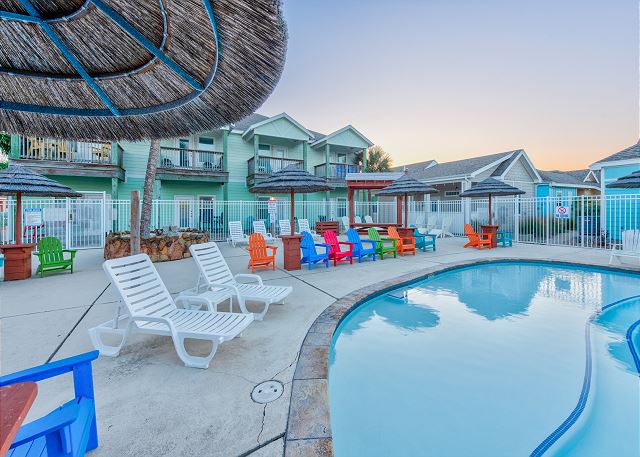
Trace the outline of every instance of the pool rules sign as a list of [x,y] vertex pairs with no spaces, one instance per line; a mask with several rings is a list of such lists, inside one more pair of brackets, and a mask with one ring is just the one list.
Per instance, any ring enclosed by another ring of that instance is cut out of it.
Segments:
[[560,219],[568,219],[570,218],[571,208],[568,206],[556,206],[555,211],[555,218]]

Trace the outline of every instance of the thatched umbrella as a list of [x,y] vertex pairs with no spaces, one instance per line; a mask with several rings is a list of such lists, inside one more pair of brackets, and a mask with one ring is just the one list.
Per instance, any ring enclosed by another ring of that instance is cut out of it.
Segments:
[[279,0],[155,0],[22,0],[1,2],[0,12],[0,131],[19,134],[83,140],[135,140],[174,137],[212,129],[235,122],[251,113],[262,104],[278,82],[284,65],[286,50],[286,31]]
[[459,197],[467,197],[471,198],[476,197],[488,197],[489,203],[489,225],[492,226],[492,196],[508,196],[525,194],[525,192],[513,186],[507,184],[494,178],[488,178],[480,182],[473,184],[471,188],[461,193]]
[[376,193],[377,196],[404,196],[404,216],[405,226],[408,226],[408,196],[420,196],[439,192],[438,190],[419,181],[405,174],[389,185]]
[[640,170],[639,170],[627,175],[619,178],[612,183],[605,186],[608,188],[640,188]]
[[295,165],[290,165],[255,185],[249,192],[262,194],[269,193],[281,193],[290,194],[291,208],[291,231],[290,235],[294,236],[295,220],[295,209],[294,205],[295,197],[295,193],[309,193],[334,190],[334,187],[329,185],[325,179],[311,174]]
[[80,197],[83,195],[74,191],[70,188],[46,177],[36,173],[25,167],[17,165],[10,165],[7,169],[0,171],[0,195],[16,195],[16,209],[15,228],[16,244],[20,245],[22,242],[21,230],[22,196],[74,197]]

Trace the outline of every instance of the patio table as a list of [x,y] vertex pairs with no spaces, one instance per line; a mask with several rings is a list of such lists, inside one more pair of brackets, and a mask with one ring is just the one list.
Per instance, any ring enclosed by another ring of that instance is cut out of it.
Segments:
[[2,406],[0,416],[0,455],[5,456],[13,442],[14,438],[23,422],[37,395],[37,384],[34,382],[25,382],[2,387],[0,387],[0,403]]

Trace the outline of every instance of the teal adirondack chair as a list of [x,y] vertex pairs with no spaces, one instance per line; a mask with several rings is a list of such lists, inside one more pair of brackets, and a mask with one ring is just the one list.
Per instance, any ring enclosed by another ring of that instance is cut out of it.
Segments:
[[380,257],[382,261],[385,254],[393,253],[395,259],[397,255],[396,250],[396,240],[391,238],[381,238],[379,232],[374,228],[369,228],[368,233],[369,239],[376,242],[376,252]]
[[[45,272],[67,270],[65,269],[70,268],[70,272],[73,273],[73,263],[77,251],[62,249],[62,244],[60,240],[55,237],[44,237],[39,240],[38,245],[38,251],[34,253],[38,258],[40,263],[36,273],[39,273],[43,278],[45,273]],[[70,254],[70,258],[65,258],[64,252]]]
[[497,244],[500,244],[504,247],[508,247],[507,246],[511,247],[513,242],[512,232],[510,231],[498,231],[497,234],[497,238],[496,240]]
[[436,243],[437,235],[433,234],[423,234],[415,227],[413,235],[416,240],[416,248],[421,249],[424,253],[429,248],[436,252]]

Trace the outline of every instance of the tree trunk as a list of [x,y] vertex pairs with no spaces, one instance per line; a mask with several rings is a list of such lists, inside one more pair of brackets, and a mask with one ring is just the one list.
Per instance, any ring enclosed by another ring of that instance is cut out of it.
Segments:
[[143,199],[141,211],[141,222],[140,226],[141,234],[141,238],[145,239],[149,238],[153,196],[155,178],[160,150],[160,140],[154,138],[151,142],[143,190]]

